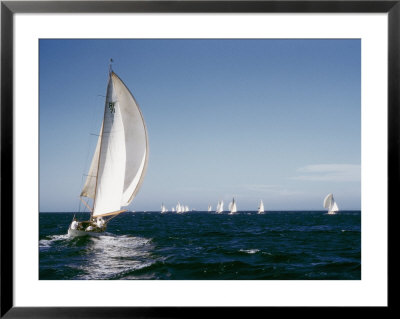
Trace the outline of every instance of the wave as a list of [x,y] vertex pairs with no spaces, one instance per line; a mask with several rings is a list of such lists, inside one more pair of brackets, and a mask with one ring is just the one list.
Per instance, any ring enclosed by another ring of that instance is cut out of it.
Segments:
[[78,268],[84,273],[76,279],[115,279],[130,271],[147,267],[154,263],[157,259],[152,256],[153,246],[150,239],[126,235],[122,236],[116,236],[104,235],[106,236],[90,237],[91,242],[87,248],[87,256],[88,262]]
[[238,251],[243,252],[247,254],[254,254],[260,252],[260,250],[258,249],[241,249]]
[[52,247],[53,244],[61,241],[65,241],[71,238],[67,235],[69,234],[64,234],[62,235],[54,235],[48,236],[46,237],[48,238],[39,240],[39,247],[40,249],[44,249]]

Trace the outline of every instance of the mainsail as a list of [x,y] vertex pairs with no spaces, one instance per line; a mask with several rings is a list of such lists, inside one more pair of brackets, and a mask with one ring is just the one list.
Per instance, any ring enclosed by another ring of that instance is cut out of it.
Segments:
[[118,76],[112,70],[109,75],[103,121],[94,155],[90,167],[81,195],[93,199],[93,206],[92,217],[108,216],[121,213],[121,207],[128,206],[136,194],[142,182],[147,167],[148,157],[148,141],[146,128],[140,108],[129,90]]

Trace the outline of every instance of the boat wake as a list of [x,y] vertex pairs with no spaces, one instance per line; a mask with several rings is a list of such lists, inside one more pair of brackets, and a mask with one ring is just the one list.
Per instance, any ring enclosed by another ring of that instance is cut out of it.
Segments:
[[128,272],[150,266],[158,260],[151,254],[154,248],[150,239],[128,236],[115,236],[105,235],[97,237],[90,237],[90,242],[87,249],[87,262],[78,267],[83,273],[76,279],[118,279]]
[[48,238],[39,240],[39,249],[41,250],[50,248],[54,245],[52,244],[56,244],[59,242],[67,240],[70,238],[67,233],[63,235],[56,235],[48,236]]
[[[50,254],[53,256],[53,262],[58,263],[63,262],[65,267],[75,273],[71,279],[85,280],[88,279],[123,279],[126,274],[152,265],[157,262],[163,261],[163,258],[154,254],[154,245],[151,239],[126,235],[120,236],[107,233],[99,236],[70,237],[68,234],[58,235],[52,235],[42,239],[39,242],[39,249],[41,253]],[[65,260],[70,260],[66,264]],[[62,251],[67,253],[60,253]]]

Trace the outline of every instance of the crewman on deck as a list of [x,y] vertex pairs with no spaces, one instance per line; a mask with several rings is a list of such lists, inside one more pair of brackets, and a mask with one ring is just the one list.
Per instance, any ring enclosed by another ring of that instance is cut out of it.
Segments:
[[103,221],[102,217],[98,217],[100,218],[97,218],[96,223],[99,228],[102,228],[104,225],[104,219]]
[[77,229],[79,224],[74,216],[72,223],[71,222],[71,227],[70,227],[72,230],[76,230]]

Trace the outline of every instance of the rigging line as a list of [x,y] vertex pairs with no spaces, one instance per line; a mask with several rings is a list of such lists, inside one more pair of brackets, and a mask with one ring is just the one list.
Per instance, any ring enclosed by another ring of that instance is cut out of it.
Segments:
[[88,204],[86,204],[88,203],[84,201],[80,195],[80,199],[82,203],[86,206],[86,208],[92,212],[92,211]]
[[[81,203],[79,200],[78,204],[79,202],[78,207],[78,213],[82,212],[81,211]],[[84,176],[81,176],[81,186],[83,183]]]
[[[95,210],[97,191],[98,179],[99,179],[98,172],[99,172],[101,156],[103,140],[104,126],[106,125],[105,121],[106,107],[106,103],[104,104],[103,121],[101,126],[101,130],[99,140],[99,150],[97,168],[96,181],[94,189],[93,206],[92,213],[90,214],[90,218],[92,218],[94,210]],[[108,96],[109,85],[110,83],[113,87],[112,77],[109,73],[109,77],[107,87],[106,95]]]
[[[99,96],[103,98],[105,97],[101,95],[98,95],[96,96],[95,96],[92,102],[91,112],[91,116],[89,117],[90,123],[88,123],[91,129],[94,128],[97,116],[96,117],[97,113],[98,107],[102,103],[99,103]],[[96,134],[89,134],[87,140],[86,155],[83,163],[83,167],[82,171],[84,172],[89,171],[90,167],[90,163],[88,168],[88,165],[89,159],[92,147],[90,146],[93,144],[93,140],[91,136],[91,135],[95,135],[100,136]],[[83,175],[81,181],[80,189],[82,189],[84,184],[84,180]],[[81,212],[82,204],[80,200],[79,203],[79,212]],[[94,149],[94,153],[97,146],[97,139],[95,145]]]

